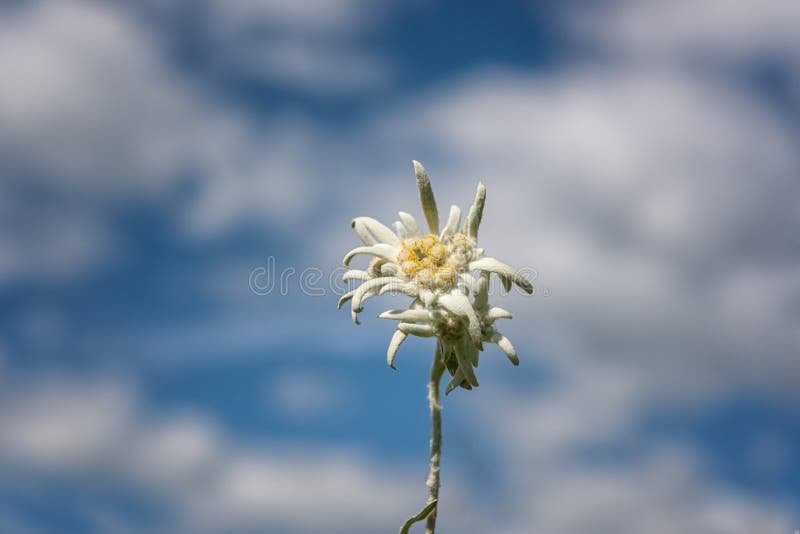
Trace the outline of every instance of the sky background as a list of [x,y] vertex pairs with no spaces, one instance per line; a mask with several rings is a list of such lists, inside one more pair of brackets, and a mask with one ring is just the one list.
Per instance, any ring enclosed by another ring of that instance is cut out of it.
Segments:
[[[440,205],[469,205],[478,179],[489,189],[480,239],[488,254],[529,270],[537,292],[530,298],[516,292],[494,300],[516,315],[504,328],[522,357],[517,369],[489,345],[478,372],[480,389],[454,392],[445,399],[440,532],[483,534],[790,534],[800,527],[800,36],[800,5],[795,0],[538,2],[261,0],[17,1],[0,1],[0,533],[392,533],[425,502],[429,427],[425,388],[433,346],[430,340],[407,340],[392,372],[384,361],[392,325],[375,317],[400,297],[370,300],[358,327],[335,305],[342,288],[331,284],[345,252],[358,244],[349,222],[357,214],[392,222],[400,209],[420,216],[411,159],[425,163]],[[253,292],[250,273],[273,262],[277,273],[294,268],[285,291]]]

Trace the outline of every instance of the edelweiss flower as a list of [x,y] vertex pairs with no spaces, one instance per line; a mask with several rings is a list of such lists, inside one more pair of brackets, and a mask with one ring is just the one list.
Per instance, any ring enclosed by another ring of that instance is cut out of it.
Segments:
[[462,227],[460,209],[453,204],[444,228],[440,231],[439,215],[428,175],[420,162],[413,161],[422,208],[430,233],[424,234],[413,217],[406,212],[399,212],[400,221],[394,222],[394,231],[376,220],[368,217],[356,217],[351,224],[365,245],[349,251],[342,262],[348,267],[354,257],[361,254],[374,256],[366,270],[348,270],[342,279],[363,281],[360,286],[344,295],[339,302],[339,308],[350,299],[353,321],[357,324],[366,299],[389,292],[406,294],[413,299],[408,309],[386,311],[378,317],[400,321],[388,347],[387,362],[392,367],[398,348],[408,335],[436,337],[448,369],[453,377],[446,389],[446,393],[459,386],[470,389],[479,385],[473,368],[477,367],[484,341],[497,344],[515,366],[519,363],[516,351],[508,339],[494,328],[496,319],[511,318],[511,312],[488,304],[489,273],[497,273],[507,292],[514,283],[530,294],[532,285],[513,268],[493,258],[484,257],[484,250],[477,247],[478,230],[482,217],[486,194],[484,185],[479,182],[474,202]]

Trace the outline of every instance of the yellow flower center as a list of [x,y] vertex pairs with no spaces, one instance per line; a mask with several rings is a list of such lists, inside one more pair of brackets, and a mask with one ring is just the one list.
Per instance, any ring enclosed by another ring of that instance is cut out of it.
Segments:
[[397,261],[405,275],[426,287],[446,287],[454,284],[458,274],[465,271],[468,260],[469,239],[461,233],[445,239],[444,243],[433,235],[427,235],[419,239],[407,239],[402,242],[400,251],[397,257]]

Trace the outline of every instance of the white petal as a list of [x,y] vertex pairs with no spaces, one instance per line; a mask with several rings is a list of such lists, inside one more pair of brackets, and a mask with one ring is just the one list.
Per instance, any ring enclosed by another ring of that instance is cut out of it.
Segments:
[[[361,298],[361,304],[368,299],[374,297],[379,293],[374,289],[366,290]],[[356,310],[351,304],[351,317],[353,321],[357,326],[361,324],[358,318],[358,313],[360,313],[361,309]]]
[[482,309],[487,305],[488,301],[489,279],[489,273],[483,270],[480,274],[478,282],[478,286],[475,292],[474,305],[475,309]]
[[501,276],[501,279],[505,277],[511,280],[528,293],[532,293],[533,289],[531,284],[512,267],[496,260],[495,258],[488,257],[473,261],[469,265],[469,270],[479,270],[493,272]]
[[434,308],[429,310],[422,305],[422,309],[426,309],[430,316],[430,320],[435,322],[439,322],[447,318],[448,312],[442,309]]
[[431,186],[429,177],[422,164],[415,160],[413,162],[422,208],[431,234],[438,235],[439,231],[439,216],[433,192]]
[[487,311],[486,315],[489,320],[493,322],[494,321],[502,318],[509,319],[513,318],[511,312],[499,307],[492,307]]
[[384,312],[379,315],[379,318],[398,320],[406,322],[417,322],[428,321],[431,319],[431,315],[429,311],[424,309],[404,309],[402,310],[389,310]]
[[433,327],[429,325],[423,325],[408,323],[404,323],[402,322],[398,324],[397,328],[404,333],[421,337],[431,337],[435,335],[434,332]]
[[398,350],[402,342],[407,338],[408,334],[405,333],[399,330],[396,330],[391,338],[389,346],[387,352],[387,363],[392,369],[396,369],[393,364]]
[[468,321],[468,332],[471,339],[477,346],[481,346],[481,327],[480,322],[474,309],[466,296],[456,293],[449,293],[439,297],[438,301],[441,306],[456,315],[466,317]]
[[[360,311],[355,309],[351,306],[351,318],[353,322],[357,325],[361,325],[358,315]],[[361,299],[362,302],[368,299],[373,297],[377,294],[374,289],[370,289],[364,293]]]
[[440,236],[440,240],[447,236],[457,233],[460,222],[461,216],[461,211],[459,207],[453,204],[450,208],[448,219],[445,227]]
[[343,274],[342,279],[343,281],[356,280],[364,281],[369,279],[371,276],[367,271],[354,269],[353,270],[349,270]]
[[467,337],[463,337],[455,343],[455,352],[459,367],[467,380],[472,386],[477,387],[478,385],[477,379],[474,373],[472,357],[471,351],[469,349],[470,341]]
[[400,241],[396,234],[389,229],[389,228],[373,218],[367,217],[356,217],[352,223],[353,227],[357,229],[362,226],[366,230],[375,237],[378,243],[384,243],[394,245],[399,245]]
[[400,267],[395,263],[388,262],[381,265],[380,271],[383,276],[395,276],[400,272]]
[[358,219],[354,219],[351,223],[351,227],[355,230],[357,234],[364,244],[364,245],[369,246],[377,244],[378,240],[369,232],[363,222],[359,222]]
[[396,247],[386,244],[380,243],[375,245],[358,247],[347,253],[343,260],[344,266],[348,266],[353,257],[359,254],[369,254],[386,260],[392,262],[396,261],[398,250]]
[[430,290],[426,289],[421,289],[423,290],[419,290],[419,297],[423,304],[428,307],[431,306],[436,296],[434,292]]
[[470,294],[474,294],[479,288],[478,281],[469,273],[462,273],[458,276],[463,283],[463,286],[467,289]]
[[404,225],[399,221],[395,221],[394,224],[395,230],[400,239],[405,239],[409,236],[408,235],[407,231]]
[[482,182],[479,182],[473,204],[469,210],[465,227],[467,236],[474,239],[477,239],[479,226],[482,218],[485,202],[486,194],[486,190]]
[[422,235],[421,231],[414,218],[410,214],[400,211],[402,212],[398,212],[398,216],[399,216],[404,225],[407,229],[409,237],[421,237]]
[[381,289],[379,293],[381,295],[388,293],[401,293],[413,297],[417,297],[417,289],[415,285],[404,282],[394,282],[385,285]]
[[380,277],[378,278],[374,278],[367,281],[360,285],[355,291],[352,302],[352,309],[357,312],[359,312],[363,309],[361,305],[363,300],[365,300],[365,294],[369,291],[375,291],[377,293],[381,287],[389,283],[401,281],[399,279],[392,277]]
[[519,365],[519,360],[515,349],[508,338],[507,338],[498,332],[496,332],[490,337],[490,342],[497,344],[501,350],[502,350],[514,366]]
[[338,302],[338,306],[337,304],[338,309],[341,309],[344,304],[345,303],[351,299],[352,299],[355,292],[355,290],[351,290],[343,295]]

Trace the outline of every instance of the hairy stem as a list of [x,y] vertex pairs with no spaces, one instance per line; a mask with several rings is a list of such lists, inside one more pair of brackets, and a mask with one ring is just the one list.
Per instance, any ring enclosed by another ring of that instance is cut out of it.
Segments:
[[[437,343],[436,351],[432,364],[430,381],[428,385],[428,397],[430,405],[432,432],[430,447],[430,465],[427,483],[429,491],[428,503],[438,501],[440,482],[440,465],[442,433],[440,394],[440,383],[445,367],[444,356],[441,344]],[[434,534],[435,530],[438,506],[427,517],[425,534]]]

